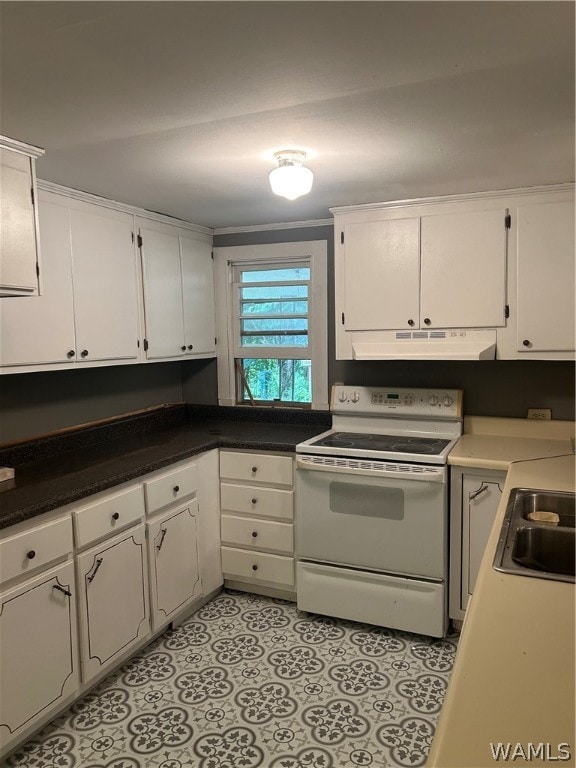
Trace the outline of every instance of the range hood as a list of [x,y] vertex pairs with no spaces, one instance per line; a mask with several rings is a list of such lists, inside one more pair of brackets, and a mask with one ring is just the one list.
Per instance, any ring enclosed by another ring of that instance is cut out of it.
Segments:
[[359,333],[353,334],[352,343],[353,359],[358,360],[491,360],[495,359],[496,347],[496,330],[451,329],[450,330],[381,332],[365,334]]

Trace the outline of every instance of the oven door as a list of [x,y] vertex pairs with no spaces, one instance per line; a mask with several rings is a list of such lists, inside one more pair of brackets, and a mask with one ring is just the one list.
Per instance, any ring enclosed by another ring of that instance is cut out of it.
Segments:
[[395,468],[385,471],[386,463],[338,460],[338,468],[332,468],[321,462],[316,464],[307,457],[297,457],[296,490],[296,551],[298,559],[349,566],[386,573],[422,577],[440,581],[446,579],[447,559],[447,492],[445,467],[424,468],[405,465],[387,465]]

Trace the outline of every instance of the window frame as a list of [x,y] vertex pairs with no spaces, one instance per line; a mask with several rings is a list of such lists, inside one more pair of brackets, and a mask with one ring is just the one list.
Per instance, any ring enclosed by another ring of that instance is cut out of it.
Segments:
[[[214,249],[216,289],[217,355],[218,377],[218,401],[220,405],[245,405],[236,401],[236,381],[235,358],[245,358],[310,359],[312,368],[312,402],[298,404],[276,401],[257,401],[258,406],[271,407],[298,407],[327,410],[329,406],[328,395],[327,322],[327,240],[220,247]],[[310,273],[308,298],[309,307],[308,347],[285,347],[263,346],[257,349],[238,348],[237,335],[239,301],[235,273],[236,269],[252,265],[288,266],[309,261]]]

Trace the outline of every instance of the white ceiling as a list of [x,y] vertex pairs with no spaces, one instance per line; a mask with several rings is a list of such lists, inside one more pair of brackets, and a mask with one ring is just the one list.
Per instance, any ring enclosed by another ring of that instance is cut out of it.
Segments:
[[[215,228],[327,218],[330,206],[573,181],[574,177],[574,2],[389,2],[382,0],[367,2],[4,2],[1,6],[0,133],[47,149],[37,165],[39,177]],[[273,196],[266,177],[274,165],[272,151],[289,147],[306,148],[316,181],[309,196],[292,202]]]

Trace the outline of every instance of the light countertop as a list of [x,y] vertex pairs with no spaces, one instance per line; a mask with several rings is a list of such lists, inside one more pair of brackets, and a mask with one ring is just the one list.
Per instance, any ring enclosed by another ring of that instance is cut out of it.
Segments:
[[[502,573],[493,569],[492,565],[510,490],[517,487],[575,491],[575,459],[569,437],[554,435],[551,439],[513,435],[469,434],[463,437],[456,447],[452,463],[487,468],[508,469],[505,487],[480,570],[474,593],[468,605],[454,668],[427,764],[428,768],[487,768],[498,764],[493,755],[491,746],[500,743],[528,752],[530,743],[532,751],[531,759],[524,759],[518,750],[512,764],[533,765],[576,765],[575,702],[575,585],[566,583]],[[558,456],[557,450],[563,446],[567,455]]]

